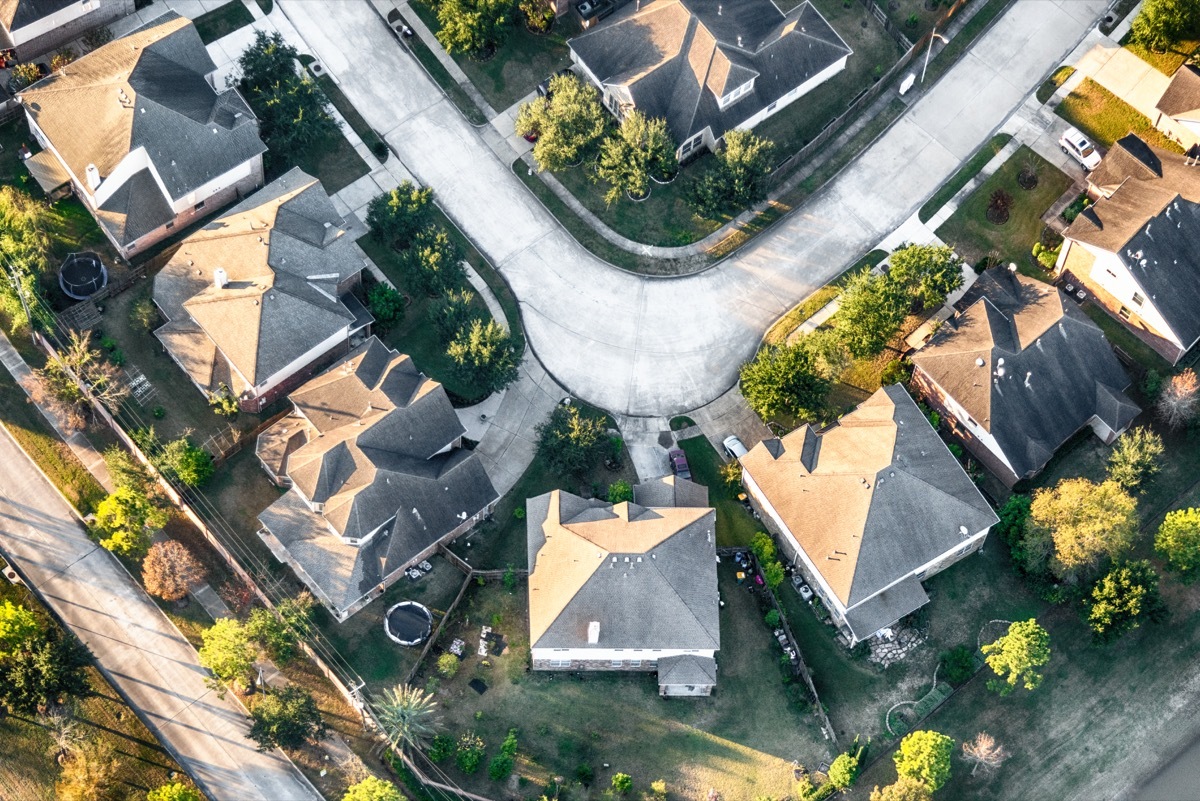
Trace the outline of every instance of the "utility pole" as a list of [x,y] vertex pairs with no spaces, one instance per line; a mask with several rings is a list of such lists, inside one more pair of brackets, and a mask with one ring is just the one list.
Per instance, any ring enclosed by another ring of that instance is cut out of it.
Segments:
[[936,26],[931,33],[929,46],[924,63],[920,82],[923,84],[931,54],[933,43],[935,39],[941,40],[944,43],[948,43],[948,39],[936,32]]

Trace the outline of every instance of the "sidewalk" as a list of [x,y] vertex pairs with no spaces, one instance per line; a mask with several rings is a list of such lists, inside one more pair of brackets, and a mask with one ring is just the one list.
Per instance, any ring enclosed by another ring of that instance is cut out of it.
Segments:
[[493,109],[451,56],[446,53],[434,34],[424,23],[406,0],[395,2],[391,0],[372,0],[373,4],[379,9],[394,8],[401,13],[405,21],[425,44],[447,71],[483,113],[486,119],[491,120],[497,116],[497,112]]

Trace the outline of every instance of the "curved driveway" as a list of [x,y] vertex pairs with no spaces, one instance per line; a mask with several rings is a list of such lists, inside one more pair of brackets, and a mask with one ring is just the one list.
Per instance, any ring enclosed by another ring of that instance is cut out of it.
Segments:
[[778,317],[894,230],[995,130],[1038,82],[1073,48],[1107,6],[1106,0],[1019,0],[946,76],[853,164],[799,210],[721,265],[694,276],[651,279],[621,271],[596,258],[560,227],[397,42],[366,0],[311,2],[281,0],[279,5],[363,116],[382,133],[417,180],[433,187],[443,208],[504,273],[520,302],[530,344],[547,370],[576,396],[610,411],[635,416],[671,415],[696,408],[719,396],[735,382],[738,366],[754,352],[764,331]]

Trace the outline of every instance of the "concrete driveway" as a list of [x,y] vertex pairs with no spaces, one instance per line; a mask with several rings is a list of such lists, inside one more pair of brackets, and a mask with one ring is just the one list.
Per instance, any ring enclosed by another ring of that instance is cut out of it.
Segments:
[[736,380],[738,366],[753,353],[770,322],[834,276],[905,220],[1001,123],[1039,81],[1073,48],[1107,6],[1106,0],[1020,0],[928,95],[855,163],[798,211],[735,257],[701,274],[678,278],[648,278],[623,272],[595,258],[570,237],[495,155],[401,46],[376,12],[362,0],[333,0],[321,3],[281,0],[277,3],[373,127],[382,132],[415,177],[434,188],[443,207],[497,265],[519,298],[530,343],[541,362],[560,384],[592,404],[629,416],[668,416],[702,406],[725,392]]

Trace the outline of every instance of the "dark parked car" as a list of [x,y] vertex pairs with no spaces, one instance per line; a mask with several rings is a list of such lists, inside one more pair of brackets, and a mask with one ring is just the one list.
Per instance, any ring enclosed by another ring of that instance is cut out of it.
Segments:
[[672,449],[668,454],[673,473],[680,478],[691,480],[691,471],[684,451],[680,449]]

